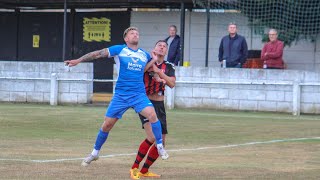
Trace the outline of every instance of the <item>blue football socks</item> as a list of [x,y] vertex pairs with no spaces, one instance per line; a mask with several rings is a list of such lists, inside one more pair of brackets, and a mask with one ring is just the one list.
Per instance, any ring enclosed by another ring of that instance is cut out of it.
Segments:
[[100,150],[102,146],[105,142],[107,139],[109,132],[104,132],[100,129],[97,135],[96,141],[94,147],[95,150]]
[[151,123],[153,133],[155,137],[157,145],[158,144],[162,144],[162,130],[160,121],[158,120],[157,122],[153,123]]

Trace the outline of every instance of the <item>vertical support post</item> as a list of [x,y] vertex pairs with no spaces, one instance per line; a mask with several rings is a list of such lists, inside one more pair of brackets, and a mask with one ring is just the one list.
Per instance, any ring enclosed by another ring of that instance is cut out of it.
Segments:
[[16,39],[17,37],[16,42],[16,55],[15,59],[16,58],[15,60],[17,61],[19,57],[19,36],[20,20],[20,9],[15,9],[15,14],[17,18],[16,31],[17,29],[16,34]]
[[50,96],[50,105],[53,105],[54,106],[58,104],[58,84],[57,75],[56,73],[52,73],[51,75]]
[[63,34],[63,46],[62,57],[62,61],[66,60],[66,39],[67,23],[67,0],[64,0],[64,19]]
[[185,24],[185,5],[183,1],[181,1],[181,8],[180,12],[181,10],[180,21],[180,27],[181,31],[180,36],[180,60],[179,65],[182,66],[183,66],[184,58],[184,40]]
[[300,115],[300,111],[301,99],[301,89],[300,82],[297,80],[295,80],[293,84],[293,109],[292,111],[293,115],[298,116]]
[[316,64],[317,58],[317,39],[319,38],[319,34],[317,34],[315,38],[315,40],[313,44],[314,44],[314,49],[313,56],[314,54],[313,63],[313,69],[315,72],[317,68]]
[[166,87],[166,108],[169,109],[174,109],[174,102],[175,88]]
[[209,40],[210,24],[210,0],[208,0],[207,3],[206,13],[207,15],[206,30],[206,48],[205,63],[205,67],[208,67],[209,51]]
[[70,32],[72,38],[71,43],[71,57],[74,58],[74,54],[75,54],[74,50],[75,50],[74,46],[75,42],[74,39],[75,41],[75,32],[74,34],[75,26],[76,10],[73,8],[72,7],[70,14],[71,18],[70,16],[70,28],[71,28],[69,32]]

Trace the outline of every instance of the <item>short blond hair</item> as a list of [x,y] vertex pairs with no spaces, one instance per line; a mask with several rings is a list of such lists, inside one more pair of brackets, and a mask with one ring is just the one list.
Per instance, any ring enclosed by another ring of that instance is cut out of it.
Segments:
[[125,38],[128,32],[132,30],[138,31],[138,28],[136,27],[130,27],[126,29],[123,34],[123,38]]

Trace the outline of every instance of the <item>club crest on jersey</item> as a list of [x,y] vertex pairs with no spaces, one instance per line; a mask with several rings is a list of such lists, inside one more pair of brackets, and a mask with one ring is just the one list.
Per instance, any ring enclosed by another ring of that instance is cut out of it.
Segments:
[[143,62],[146,62],[147,60],[146,55],[144,53],[140,52],[138,54],[139,59]]
[[131,60],[135,63],[137,63],[139,60],[139,58],[131,57]]

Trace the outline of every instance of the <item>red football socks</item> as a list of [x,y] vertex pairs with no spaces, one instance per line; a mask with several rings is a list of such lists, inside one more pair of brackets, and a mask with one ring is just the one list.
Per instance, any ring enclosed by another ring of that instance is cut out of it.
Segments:
[[132,169],[137,168],[139,168],[139,165],[140,163],[143,159],[147,153],[150,147],[153,143],[149,142],[146,138],[140,145],[136,158],[136,159],[133,165],[132,164]]
[[159,156],[156,146],[155,145],[151,147],[148,154],[147,158],[143,166],[143,167],[140,172],[144,174],[147,172],[148,172],[149,167],[154,163]]

